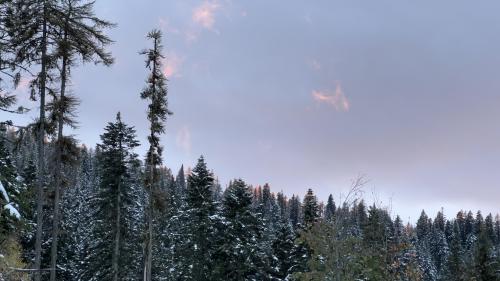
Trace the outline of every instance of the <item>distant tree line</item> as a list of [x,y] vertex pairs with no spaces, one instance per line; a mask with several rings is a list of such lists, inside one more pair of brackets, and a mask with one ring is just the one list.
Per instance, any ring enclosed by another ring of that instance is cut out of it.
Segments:
[[439,211],[433,220],[423,211],[416,225],[404,224],[398,215],[394,219],[384,207],[373,205],[367,206],[358,194],[364,183],[362,178],[355,180],[348,195],[340,202],[335,202],[331,194],[325,203],[319,202],[311,188],[301,198],[294,194],[290,199],[282,192],[272,192],[270,185],[252,186],[239,179],[234,179],[224,189],[201,156],[193,169],[185,171],[183,166],[176,174],[163,165],[160,138],[165,132],[165,123],[171,112],[168,107],[166,79],[162,73],[162,33],[156,29],[146,34],[152,46],[140,52],[145,58],[145,88],[137,95],[148,102],[147,117],[149,123],[148,148],[146,156],[142,161],[134,150],[140,145],[134,127],[125,123],[121,113],[105,125],[97,147],[87,148],[63,130],[68,127],[77,128],[76,109],[80,99],[70,91],[72,69],[88,62],[111,65],[114,60],[106,48],[112,43],[105,31],[115,25],[94,15],[94,1],[76,0],[0,0],[0,110],[13,115],[26,113],[28,109],[16,106],[14,91],[22,82],[30,89],[32,99],[39,102],[38,118],[31,124],[22,127],[13,120],[0,121],[0,280],[79,280],[83,281],[130,280],[363,280],[500,280],[500,217],[460,211],[454,218],[447,218]]

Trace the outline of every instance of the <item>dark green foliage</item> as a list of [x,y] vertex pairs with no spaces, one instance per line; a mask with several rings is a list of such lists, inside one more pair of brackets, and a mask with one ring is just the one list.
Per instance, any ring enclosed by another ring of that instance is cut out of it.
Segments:
[[492,246],[491,241],[487,233],[481,226],[476,247],[475,262],[475,270],[476,280],[481,281],[500,280],[499,263],[498,258],[493,255]]
[[284,221],[280,225],[276,232],[276,236],[272,244],[272,251],[271,268],[273,269],[271,275],[275,278],[282,280],[292,273],[292,270],[297,269],[296,250],[297,245],[295,243],[296,236],[290,224]]
[[[118,113],[116,121],[107,125],[101,139],[102,143],[98,145],[98,170],[99,182],[93,207],[93,218],[99,222],[93,230],[91,244],[89,248],[90,253],[87,257],[89,266],[84,273],[85,280],[112,280],[114,272],[112,263],[116,259],[118,263],[118,275],[121,280],[136,280],[139,272],[136,261],[141,259],[141,252],[139,238],[141,227],[137,228],[140,218],[136,218],[140,202],[139,191],[137,183],[138,179],[134,177],[132,172],[137,164],[137,156],[132,150],[139,145],[135,135],[135,130],[122,122]],[[114,252],[118,242],[118,253]]]
[[200,157],[197,164],[187,179],[186,209],[184,215],[185,231],[185,243],[181,244],[185,254],[182,255],[185,275],[185,280],[210,280],[213,269],[213,262],[211,258],[214,254],[215,249],[214,244],[218,221],[215,215],[216,208],[212,192],[212,188],[214,183],[214,178],[211,172],[207,168],[204,158]]
[[301,222],[300,219],[301,206],[300,199],[298,196],[292,195],[292,197],[289,202],[289,215],[290,221],[293,227],[297,229],[298,224]]
[[250,189],[243,180],[237,179],[231,183],[224,193],[222,214],[224,218],[224,230],[220,238],[220,244],[215,255],[216,260],[215,275],[215,280],[265,280],[266,273],[264,272],[266,260],[263,252],[259,247],[258,242],[262,237],[261,223],[256,215],[252,211],[252,194]]
[[326,221],[332,221],[335,215],[336,207],[335,203],[333,199],[333,195],[331,193],[328,198],[326,206],[325,211],[324,217]]
[[23,199],[21,195],[24,189],[24,187],[18,179],[16,170],[12,162],[10,153],[5,146],[5,141],[1,135],[0,138],[0,253],[2,242],[8,237],[17,231],[22,230],[20,211],[20,207]]
[[423,209],[417,222],[416,227],[416,231],[417,237],[419,240],[423,240],[430,233],[431,225],[429,225],[429,219],[427,215]]
[[319,208],[317,199],[312,190],[313,189],[308,189],[303,201],[303,210],[304,224],[306,225],[310,225],[317,221],[319,217]]

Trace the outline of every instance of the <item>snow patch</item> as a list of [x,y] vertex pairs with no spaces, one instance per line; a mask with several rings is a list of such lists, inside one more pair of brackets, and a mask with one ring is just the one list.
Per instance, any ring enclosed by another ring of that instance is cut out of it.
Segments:
[[3,196],[7,203],[11,202],[10,201],[6,190],[1,182],[0,183],[0,194],[1,192]]
[[4,208],[10,212],[10,214],[14,216],[18,219],[20,219],[20,214],[16,208],[10,203],[6,205],[5,206]]

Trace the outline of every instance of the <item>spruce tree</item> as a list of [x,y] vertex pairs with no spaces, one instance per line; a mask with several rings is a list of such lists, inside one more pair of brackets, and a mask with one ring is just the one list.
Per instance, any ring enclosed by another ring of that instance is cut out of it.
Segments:
[[317,199],[312,190],[313,189],[308,189],[303,201],[303,208],[304,224],[306,225],[310,225],[317,221],[319,217],[319,210],[318,203]]
[[417,237],[419,240],[423,240],[427,238],[427,237],[430,232],[430,228],[431,228],[428,221],[429,219],[427,215],[423,209],[417,222],[416,227],[416,231]]
[[266,275],[263,271],[266,261],[265,256],[259,247],[258,242],[261,238],[262,230],[262,223],[252,211],[252,194],[250,189],[243,180],[237,179],[232,182],[226,190],[224,194],[222,215],[223,214],[225,227],[216,254],[215,280],[266,280]]
[[185,263],[189,268],[185,278],[188,280],[210,280],[213,267],[212,258],[214,254],[214,245],[217,221],[214,221],[214,215],[216,210],[216,206],[213,200],[212,188],[214,183],[214,178],[212,173],[208,170],[203,155],[198,160],[197,164],[187,178],[187,194],[186,198],[187,206],[186,214],[184,223],[187,224],[187,240],[183,247],[187,250],[185,258]]
[[292,274],[293,267],[295,263],[294,259],[292,259],[294,253],[295,243],[296,236],[291,226],[288,221],[282,221],[277,231],[276,237],[272,244],[273,255],[271,261],[271,267],[273,270],[271,274],[273,277],[279,280],[285,280],[288,276]]
[[446,264],[445,280],[456,281],[460,281],[465,280],[464,271],[464,265],[462,249],[461,237],[461,233],[459,228],[459,224],[456,220],[453,224],[453,231],[451,236],[450,245],[450,253],[448,258]]
[[335,215],[336,208],[335,203],[333,199],[333,195],[331,194],[330,194],[327,201],[327,205],[326,206],[324,219],[327,221],[332,221]]
[[290,207],[289,213],[290,221],[295,230],[300,223],[300,216],[301,208],[300,199],[298,196],[292,195],[292,197],[289,201],[289,209]]
[[482,227],[478,237],[476,248],[475,260],[476,280],[485,281],[496,280],[500,279],[500,270],[498,258],[493,255],[492,250],[492,244],[490,240],[486,231]]
[[105,131],[101,136],[102,143],[98,145],[99,151],[98,157],[99,185],[95,202],[95,218],[98,222],[95,227],[93,235],[94,241],[90,247],[89,268],[85,280],[137,280],[138,276],[137,268],[133,264],[136,259],[142,259],[137,254],[139,245],[134,236],[138,235],[137,222],[134,218],[133,205],[141,203],[137,195],[138,185],[134,182],[138,180],[132,177],[132,172],[137,163],[137,156],[132,150],[140,144],[136,141],[135,129],[124,124],[118,112],[115,122],[106,125]]
[[17,172],[12,162],[10,154],[5,145],[5,141],[0,135],[0,255],[2,251],[1,244],[10,234],[20,230],[21,215],[19,211],[22,198],[20,196],[24,188],[24,187],[19,181]]

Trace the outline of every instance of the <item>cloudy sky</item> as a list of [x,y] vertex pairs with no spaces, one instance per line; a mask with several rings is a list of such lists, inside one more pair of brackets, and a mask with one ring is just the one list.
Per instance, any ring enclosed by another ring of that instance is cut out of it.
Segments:
[[441,206],[450,217],[460,209],[481,209],[485,212],[500,212],[500,34],[499,1],[441,1],[234,1],[97,0],[97,14],[119,25],[108,33],[116,42],[111,48],[117,62],[111,68],[89,65],[73,71],[72,90],[82,101],[79,111],[80,128],[74,132],[83,143],[95,145],[104,126],[120,110],[125,121],[136,127],[142,143],[141,155],[146,149],[147,122],[145,116],[146,104],[138,98],[147,73],[139,51],[149,46],[144,34],[153,28],[159,28],[165,32],[165,51],[164,72],[169,78],[169,104],[174,114],[168,121],[166,134],[163,138],[165,164],[176,171],[182,163],[191,167],[202,153],[224,185],[233,177],[241,177],[253,185],[269,182],[274,190],[303,195],[307,188],[313,188],[323,201],[332,192],[338,201],[341,193],[346,191],[352,179],[363,173],[369,181],[363,194],[369,202],[380,201],[413,222],[423,207],[433,215]]

